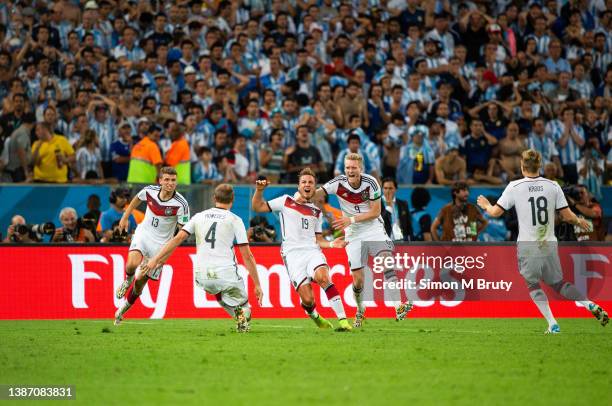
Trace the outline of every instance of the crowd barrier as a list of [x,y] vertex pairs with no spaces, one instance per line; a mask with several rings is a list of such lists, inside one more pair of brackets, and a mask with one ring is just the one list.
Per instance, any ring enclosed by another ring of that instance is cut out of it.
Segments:
[[[114,291],[123,280],[127,247],[122,245],[59,245],[15,246],[5,245],[0,247],[1,270],[0,319],[111,319],[121,301],[115,298]],[[516,246],[507,243],[489,245],[467,245],[411,244],[398,247],[416,257],[437,256],[449,256],[455,259],[470,256],[481,259],[483,269],[493,271],[514,284],[512,296],[502,292],[489,292],[481,296],[462,293],[462,289],[444,288],[435,293],[429,290],[424,297],[416,290],[415,308],[409,317],[535,317],[540,315],[529,297],[527,289],[517,270]],[[160,281],[150,281],[139,301],[129,313],[130,318],[215,318],[227,317],[212,296],[205,293],[194,285],[195,246],[183,246],[178,248],[165,266]],[[612,264],[612,244],[564,245],[558,249],[565,279],[583,287],[603,304],[612,305]],[[258,273],[264,293],[262,306],[254,304],[253,316],[260,318],[304,318],[297,294],[292,287],[281,259],[279,245],[251,246],[258,265]],[[346,255],[344,249],[326,249],[325,253],[330,267],[331,276],[346,304],[349,317],[354,316],[355,306]],[[547,288],[553,310],[559,317],[586,317],[591,315],[574,302],[562,301]],[[424,261],[413,268],[415,279],[444,280],[444,270],[438,265],[423,266]],[[369,317],[394,317],[393,308],[378,295],[367,313]],[[320,311],[324,316],[333,316],[328,302],[320,288],[313,285]],[[240,264],[237,271],[247,279],[244,267]],[[252,286],[249,281],[248,286],[252,297]]]

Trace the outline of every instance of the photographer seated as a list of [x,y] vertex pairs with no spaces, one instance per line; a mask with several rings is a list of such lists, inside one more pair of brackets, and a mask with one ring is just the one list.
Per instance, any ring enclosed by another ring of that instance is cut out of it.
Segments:
[[593,241],[604,240],[601,234],[602,218],[602,209],[599,203],[593,200],[587,188],[583,185],[577,185],[574,187],[566,188],[566,198],[571,209],[580,217],[584,218],[591,226],[590,230],[586,231],[574,226],[574,233],[577,241]]
[[[100,217],[99,227],[98,229],[102,235],[102,242],[118,242],[111,240],[113,234],[114,224],[120,220],[127,205],[130,201],[131,194],[129,190],[125,188],[118,188],[111,193],[109,198],[110,208],[102,213]],[[128,233],[130,234],[134,232],[137,225],[134,216],[131,214],[129,218],[129,226]]]
[[132,234],[129,233],[123,230],[119,227],[119,219],[112,224],[111,229],[107,231],[103,237],[100,242],[105,243],[130,243],[131,241]]
[[34,243],[39,242],[36,237],[26,225],[26,221],[24,217],[20,215],[16,215],[12,217],[11,222],[7,230],[7,237],[1,242],[8,243]]
[[262,216],[256,216],[251,219],[249,228],[247,231],[247,235],[249,242],[263,242],[270,243],[275,241],[276,232],[273,226],[269,224],[266,218]]
[[75,209],[70,207],[66,207],[61,210],[60,215],[60,222],[62,223],[62,227],[56,229],[51,242],[95,242],[95,239],[91,231],[87,229],[81,218],[80,220]]

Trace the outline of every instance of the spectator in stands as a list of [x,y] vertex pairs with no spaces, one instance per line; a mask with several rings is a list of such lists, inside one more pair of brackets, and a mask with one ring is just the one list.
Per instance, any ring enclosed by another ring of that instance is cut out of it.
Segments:
[[32,147],[33,181],[37,182],[54,183],[66,183],[68,179],[68,167],[75,164],[75,157],[74,150],[65,137],[52,134],[50,129],[46,123],[37,123],[35,127],[35,131],[37,139],[34,143]]
[[501,179],[497,178],[492,175],[493,169],[495,163],[491,160],[492,154],[492,146],[497,145],[498,141],[495,137],[485,131],[482,122],[479,118],[473,118],[470,124],[470,133],[461,152],[465,157],[467,165],[467,169],[470,177],[476,182],[484,182],[494,184],[502,184]]
[[75,209],[70,207],[66,207],[61,210],[59,218],[62,226],[56,229],[51,242],[61,243],[62,242],[70,242],[68,243],[77,242],[90,243],[95,241],[95,238],[91,232],[91,231],[86,228],[78,217],[78,215]]
[[[469,194],[469,189],[467,183],[461,182],[456,182],[453,186],[451,192],[452,202],[444,206],[440,211],[431,226],[431,233],[434,241],[476,241],[480,233],[487,227],[488,223],[476,206],[468,202]],[[438,229],[441,225],[443,234],[439,234]]]
[[502,178],[509,182],[522,177],[521,170],[521,160],[522,152],[527,149],[527,147],[523,139],[519,137],[519,128],[517,122],[510,122],[506,129],[506,136],[500,140],[498,144],[499,152],[499,166],[502,172],[501,174]]
[[451,147],[448,151],[447,155],[440,156],[435,163],[436,182],[441,185],[451,185],[458,181],[467,181],[466,170],[466,161],[459,154],[459,149],[456,147]]
[[104,179],[101,157],[97,135],[94,131],[89,129],[77,143],[76,148],[76,172],[80,180],[84,181],[98,179]]
[[425,126],[419,125],[414,127],[408,132],[412,140],[400,150],[400,154],[398,168],[396,178],[398,183],[403,184],[431,184],[434,178],[435,160],[435,155],[429,144],[425,141],[428,131]]
[[285,160],[284,164],[286,167],[290,183],[297,183],[297,176],[300,171],[307,167],[311,169],[318,174],[324,172],[326,168],[319,152],[310,142],[310,136],[307,126],[303,125],[298,127],[296,133],[296,145],[288,148],[285,153]]
[[163,162],[160,149],[157,143],[159,140],[159,133],[154,126],[151,126],[144,138],[134,146],[131,153],[127,181],[131,183],[152,184],[156,182],[159,170]]
[[177,173],[177,184],[187,185],[191,184],[191,167],[190,162],[191,154],[190,147],[180,126],[176,125],[169,128],[170,138],[172,142],[169,149],[165,154],[165,163],[169,166],[174,167]]
[[116,178],[119,181],[127,181],[131,151],[133,147],[132,129],[130,123],[124,120],[119,126],[118,131],[119,135],[118,139],[111,144],[112,172],[112,177]]
[[584,185],[577,186],[580,198],[577,200],[570,196],[566,196],[568,203],[572,209],[580,217],[584,218],[592,226],[590,231],[585,231],[574,226],[574,232],[577,241],[594,241],[601,240],[603,236],[602,223],[603,215],[601,205],[594,199],[593,199],[588,190]]
[[283,142],[283,130],[277,129],[272,131],[269,139],[269,143],[264,146],[260,149],[260,155],[259,160],[261,171],[260,169],[260,174],[264,176],[272,183],[279,183],[283,167],[283,159],[284,155]]
[[601,199],[602,195],[601,190],[603,183],[603,174],[605,170],[605,159],[598,150],[598,141],[594,138],[590,138],[585,145],[583,156],[577,163],[577,168],[579,177],[578,182],[580,184],[585,185],[589,193],[593,195],[597,199]]
[[396,198],[397,188],[397,183],[394,178],[389,177],[382,180],[383,198],[383,207],[382,214],[386,231],[393,241],[410,241],[412,238],[412,232],[411,217],[408,202]]
[[585,143],[583,128],[575,123],[575,113],[573,109],[568,107],[563,109],[561,113],[561,120],[554,120],[548,123],[548,130],[552,137],[555,141],[560,154],[560,159],[562,166],[564,180],[571,184],[575,184],[578,180],[577,166],[577,162],[580,158],[580,149]]
[[10,134],[10,141],[7,152],[8,158],[4,171],[10,178],[14,182],[24,182],[32,177],[30,168],[31,154],[31,134],[34,127],[35,121],[34,115],[30,113],[23,114],[22,124]]
[[200,160],[194,165],[193,183],[200,183],[213,185],[224,179],[223,175],[219,173],[218,169],[214,162],[212,162],[212,153],[209,147],[200,147]]

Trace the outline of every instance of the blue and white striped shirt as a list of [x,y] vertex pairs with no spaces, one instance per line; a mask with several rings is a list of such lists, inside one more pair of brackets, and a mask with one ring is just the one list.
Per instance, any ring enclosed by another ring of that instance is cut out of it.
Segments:
[[194,165],[193,174],[193,183],[199,183],[205,180],[210,180],[219,181],[223,179],[216,166],[214,163],[210,162],[206,168],[203,163],[203,162],[199,161]]
[[[580,159],[581,153],[581,149],[571,136],[568,139],[567,143],[563,148],[559,144],[559,140],[563,135],[565,130],[565,126],[560,120],[551,120],[546,127],[546,134],[551,137],[555,141],[559,154],[562,165],[568,165],[575,164]],[[574,125],[573,130],[583,141],[585,137],[583,129],[579,125]]]
[[111,145],[116,139],[116,129],[112,117],[108,117],[104,122],[98,122],[91,114],[89,117],[89,124],[90,128],[94,130],[98,137],[100,148],[101,156],[103,162],[108,162],[112,160],[111,153]]

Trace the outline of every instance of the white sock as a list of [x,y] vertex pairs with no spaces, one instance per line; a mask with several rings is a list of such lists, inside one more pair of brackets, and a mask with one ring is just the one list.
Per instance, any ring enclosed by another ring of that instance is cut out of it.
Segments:
[[312,313],[307,313],[308,315],[311,319],[315,320],[319,318],[319,315],[316,309],[311,312]]
[[[401,304],[401,291],[397,288],[392,289],[386,289],[384,293],[385,298],[390,298],[384,301],[391,303],[393,307],[397,309]],[[398,279],[396,274],[394,270],[390,270],[385,272],[385,281],[390,282],[397,283]]]
[[357,290],[353,285],[353,289],[354,297],[357,307],[357,312],[363,314],[364,314],[366,309],[363,303],[362,296],[362,292],[363,288]]
[[338,319],[346,319],[345,311],[338,291],[334,284],[331,284],[325,288],[325,292],[328,299]]
[[536,290],[530,291],[530,295],[532,299],[540,311],[547,321],[549,325],[549,327],[557,323],[555,319],[549,306],[548,300],[545,293],[541,288]]
[[132,306],[133,305],[126,300],[121,308],[120,312],[120,316],[123,316]]

